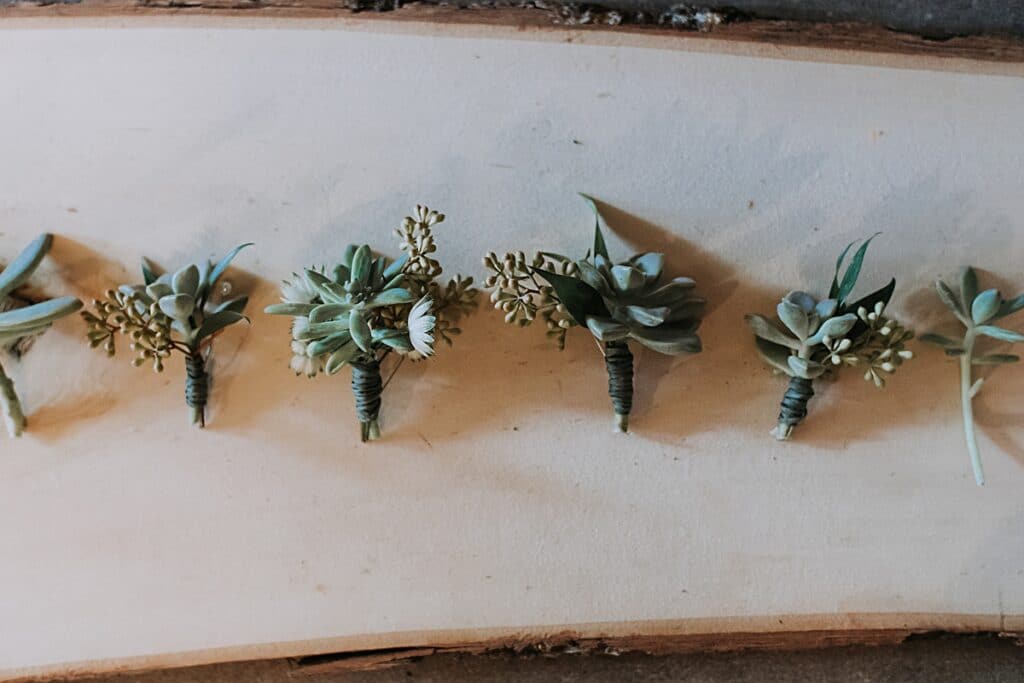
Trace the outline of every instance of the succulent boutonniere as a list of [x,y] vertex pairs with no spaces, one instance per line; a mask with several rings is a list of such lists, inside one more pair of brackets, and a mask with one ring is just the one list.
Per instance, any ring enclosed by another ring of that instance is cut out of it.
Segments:
[[885,376],[894,372],[904,361],[913,358],[913,353],[904,347],[914,334],[884,313],[895,287],[895,279],[880,289],[854,302],[848,301],[859,277],[864,257],[873,236],[860,245],[840,280],[840,272],[847,255],[856,242],[847,245],[837,261],[834,277],[827,298],[820,301],[806,292],[794,291],[787,294],[777,306],[777,314],[782,326],[760,315],[750,315],[746,317],[756,337],[757,348],[765,361],[777,371],[790,377],[789,384],[782,401],[777,425],[771,433],[779,440],[787,440],[792,431],[807,415],[807,405],[813,394],[813,380],[833,373],[843,366],[864,368],[864,378],[879,387],[885,386]]
[[994,366],[1018,362],[1019,355],[1000,353],[978,353],[977,343],[982,336],[1004,342],[1015,343],[1024,342],[1024,334],[993,325],[996,321],[1024,309],[1024,293],[1010,300],[1005,300],[997,289],[989,289],[979,292],[978,278],[973,268],[965,267],[961,274],[960,292],[956,292],[941,279],[936,280],[936,288],[941,299],[965,328],[961,339],[952,339],[938,334],[930,333],[922,335],[921,340],[944,348],[947,355],[959,358],[960,372],[960,390],[965,436],[975,478],[979,486],[984,484],[984,474],[976,439],[972,401],[984,384],[985,378],[973,379],[972,374],[973,366],[978,365]]
[[312,378],[320,372],[335,374],[347,365],[351,368],[351,382],[363,442],[379,438],[378,420],[384,386],[381,375],[381,362],[391,351],[416,360],[433,354],[436,335],[451,345],[453,336],[461,332],[453,323],[475,306],[477,291],[472,286],[472,278],[455,277],[445,286],[436,279],[444,272],[440,263],[430,255],[437,251],[432,231],[446,216],[417,205],[414,217],[406,217],[398,231],[403,255],[393,263],[383,256],[374,257],[369,245],[347,245],[339,262],[328,270],[322,267],[310,267],[282,283],[282,302],[265,308],[268,314],[293,316],[291,369]]
[[[35,240],[0,273],[0,348],[17,353],[22,348],[25,340],[42,334],[56,320],[81,308],[82,302],[75,297],[67,296],[33,303],[15,295],[15,290],[25,284],[50,249],[53,235],[45,234]],[[20,437],[26,425],[26,419],[13,383],[0,364],[0,400],[8,433],[13,437]]]
[[104,298],[93,302],[95,312],[82,311],[88,326],[88,337],[91,348],[102,346],[109,356],[116,354],[115,339],[118,333],[128,336],[130,349],[136,354],[131,363],[136,367],[150,362],[155,372],[163,372],[165,361],[175,350],[184,356],[186,372],[185,398],[193,425],[204,427],[209,388],[208,362],[215,337],[225,328],[246,318],[243,312],[249,300],[247,296],[228,297],[231,286],[226,282],[215,292],[217,283],[239,251],[251,244],[243,244],[234,249],[216,263],[190,264],[173,273],[161,273],[147,258],[142,261],[143,285],[124,284],[105,293]]
[[538,318],[545,322],[548,336],[563,350],[567,329],[585,325],[597,340],[604,355],[609,379],[609,393],[615,414],[615,431],[626,432],[633,399],[633,357],[628,345],[629,339],[659,353],[670,355],[699,352],[702,345],[697,333],[706,301],[694,295],[695,281],[687,277],[663,278],[663,254],[642,252],[619,264],[611,261],[600,227],[600,218],[596,205],[584,195],[595,211],[594,246],[582,259],[576,260],[550,252],[539,252],[528,261],[523,252],[510,252],[499,258],[493,251],[483,258],[484,265],[492,272],[484,284],[492,289],[491,300],[495,308],[505,312],[505,322],[525,327]]

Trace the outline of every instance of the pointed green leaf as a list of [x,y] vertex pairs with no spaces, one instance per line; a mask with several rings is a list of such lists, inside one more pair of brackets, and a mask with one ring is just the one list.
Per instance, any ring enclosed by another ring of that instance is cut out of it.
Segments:
[[[349,323],[349,331],[355,344],[363,351],[369,353],[372,348],[372,334],[369,326],[359,309],[354,309],[350,312]],[[356,258],[358,260],[358,251]],[[354,267],[353,272],[356,272]]]
[[779,345],[792,349],[799,349],[801,345],[800,341],[788,335],[780,329],[772,322],[760,315],[753,314],[745,316],[747,321],[757,338],[766,340],[774,344]]
[[388,281],[401,274],[409,258],[408,253],[400,255],[400,257],[387,266],[383,272],[383,280]]
[[605,318],[611,317],[601,296],[593,287],[576,278],[557,274],[553,272],[533,267],[532,271],[544,278],[554,289],[559,300],[566,308],[569,314],[578,324],[585,325],[589,316]]
[[82,307],[82,302],[75,297],[65,296],[5,312],[0,314],[0,333],[21,332],[48,325],[55,320],[74,312]]
[[834,275],[829,294],[829,299],[837,299],[840,287],[839,282],[839,274],[843,263],[849,251],[857,242],[853,241],[846,246],[842,251],[839,256],[836,263]]
[[[988,289],[981,293],[976,295],[971,306],[971,314],[973,322],[979,325],[989,321],[995,316],[999,309],[1001,301],[1001,297],[996,289]],[[964,302],[969,300],[964,295]]]
[[945,282],[937,278],[935,285],[940,298],[947,307],[966,325],[970,325],[966,310],[961,303],[957,296]]
[[374,308],[384,306],[405,304],[410,303],[416,300],[416,296],[406,289],[398,288],[393,288],[378,293],[368,300],[364,305],[368,308]]
[[862,307],[869,311],[873,310],[876,304],[880,302],[884,305],[888,305],[894,292],[896,281],[893,277],[888,284],[858,300],[852,304],[848,304],[843,307],[843,312],[856,312],[858,308]]
[[243,314],[233,311],[225,310],[206,316],[198,330],[195,337],[195,341],[199,341],[214,334],[224,328],[230,325],[246,319]]
[[313,309],[318,306],[315,304],[309,304],[285,302],[267,306],[264,310],[265,313],[272,315],[283,315],[304,317],[309,315]]
[[242,249],[255,245],[250,241],[237,246],[224,256],[209,273],[205,281],[208,286],[212,287],[228,268],[233,260]]
[[864,242],[854,254],[840,284],[838,293],[835,298],[839,301],[841,305],[852,292],[857,282],[867,250],[872,240],[882,233],[875,233]]
[[670,307],[646,307],[634,305],[627,305],[620,309],[631,321],[646,327],[655,327],[664,323],[672,311]]
[[306,348],[306,354],[311,358],[334,352],[350,342],[351,340],[351,335],[347,330],[324,338],[308,344]]
[[381,343],[393,349],[404,352],[410,352],[414,350],[407,330],[384,329],[376,329],[372,331],[372,337],[374,341]]
[[46,233],[33,240],[0,274],[0,298],[7,295],[26,281],[38,266],[51,247],[53,238],[51,234]]
[[364,284],[368,283],[372,264],[371,259],[371,251],[369,245],[361,245],[355,252],[352,258],[350,281]]
[[335,374],[355,357],[360,352],[354,343],[346,343],[331,354],[325,365],[325,372],[330,375]]
[[1005,317],[1014,313],[1024,308],[1024,293],[1010,300],[1002,302],[996,317],[999,318]]
[[218,305],[214,312],[218,312],[229,311],[241,314],[243,314],[248,302],[248,296],[241,296],[239,297],[225,301]]
[[341,304],[331,303],[329,304],[322,304],[317,306],[310,312],[309,317],[311,323],[316,323],[331,320],[342,317],[347,325],[349,313],[352,307],[347,304]]
[[321,297],[326,303],[345,303],[348,299],[347,294],[342,287],[323,274],[315,270],[307,269],[304,271],[306,279],[309,284]]
[[596,203],[591,197],[582,193],[578,193],[589,205],[594,213],[595,225],[593,249],[592,251],[595,256],[599,255],[610,260],[607,248],[600,226],[600,213]]
[[175,294],[182,295],[186,295],[191,299],[196,298],[199,282],[199,269],[194,263],[184,267],[175,273],[172,279],[172,287]]
[[788,363],[788,359],[791,354],[788,348],[771,342],[761,337],[755,337],[755,342],[758,351],[763,360],[770,366],[789,376],[793,376],[793,372]]
[[843,337],[852,330],[858,319],[855,314],[850,313],[844,315],[831,318],[822,323],[817,332],[807,340],[808,346],[823,343],[825,335],[833,339],[838,339]]
[[976,327],[976,331],[987,336],[1003,341],[1014,343],[1024,342],[1024,334],[998,327],[986,325]]
[[965,266],[961,272],[961,281],[960,294],[965,307],[970,306],[975,299],[978,293],[978,279],[975,270],[970,266]]
[[341,260],[341,265],[351,270],[353,258],[358,248],[358,246],[354,244],[348,244],[345,248]]
[[806,339],[810,332],[808,315],[800,306],[784,298],[777,306],[777,314],[779,318],[788,329],[801,341]]
[[349,329],[349,321],[347,317],[343,320],[330,320],[323,322],[311,323],[301,327],[297,327],[293,338],[299,341],[312,341],[339,334],[343,332],[348,333]]
[[926,333],[919,337],[920,341],[941,347],[950,348],[958,347],[963,342],[956,341],[945,336],[933,333]]
[[972,364],[977,365],[997,365],[1014,363],[1020,361],[1020,356],[1013,354],[1002,354],[995,353],[972,358]]
[[157,281],[160,274],[159,269],[154,263],[144,256],[142,259],[141,268],[143,276],[144,284],[150,285]]

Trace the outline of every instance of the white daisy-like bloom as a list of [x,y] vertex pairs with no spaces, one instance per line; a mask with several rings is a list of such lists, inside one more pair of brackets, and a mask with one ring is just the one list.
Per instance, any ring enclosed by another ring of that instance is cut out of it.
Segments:
[[292,341],[291,348],[293,355],[289,365],[292,370],[298,375],[303,374],[310,378],[315,377],[323,368],[323,363],[320,357],[311,358],[307,355],[307,343],[299,341]]
[[424,296],[411,308],[408,318],[407,327],[411,343],[416,353],[424,357],[429,356],[433,353],[433,346],[435,339],[432,333],[436,324],[436,316],[430,314],[433,301],[428,297]]
[[288,280],[283,280],[280,287],[282,301],[289,303],[312,303],[318,296],[316,290],[310,285],[305,276],[293,273],[292,279]]

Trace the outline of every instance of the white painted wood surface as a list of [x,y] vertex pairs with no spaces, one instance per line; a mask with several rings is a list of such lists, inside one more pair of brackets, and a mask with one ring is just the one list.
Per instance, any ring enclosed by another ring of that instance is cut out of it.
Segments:
[[[880,394],[853,373],[820,392],[795,442],[777,445],[768,435],[785,385],[758,362],[742,314],[767,310],[787,288],[825,289],[834,257],[849,240],[883,230],[864,271],[865,285],[901,276],[894,307],[924,330],[942,316],[929,282],[969,260],[1004,276],[1007,289],[1024,287],[1024,127],[1024,79],[771,60],[631,47],[417,36],[282,23],[264,28],[152,26],[119,20],[88,28],[7,25],[0,33],[0,256],[8,258],[42,229],[59,235],[39,282],[88,297],[135,274],[141,254],[176,262],[219,254],[242,240],[259,244],[237,260],[236,288],[254,287],[252,327],[233,330],[219,343],[211,425],[204,433],[187,429],[179,362],[160,377],[86,349],[80,320],[62,320],[12,372],[26,403],[31,431],[0,454],[0,669],[5,675],[439,642],[584,624],[583,633],[918,625],[1011,628],[1024,616],[1023,372],[1014,367],[995,375],[977,405],[989,486],[974,487],[959,427],[955,367],[927,348]],[[478,275],[483,251],[517,248],[580,252],[589,240],[589,218],[576,190],[586,190],[611,206],[612,251],[623,256],[628,244],[667,251],[674,272],[695,275],[715,306],[703,329],[707,352],[678,363],[641,353],[635,434],[612,436],[604,366],[588,335],[577,332],[561,355],[539,333],[506,328],[489,308],[469,319],[455,351],[401,371],[385,396],[382,442],[360,446],[346,376],[307,381],[288,371],[287,322],[257,312],[276,299],[276,281],[302,265],[335,257],[350,239],[392,248],[392,229],[417,201],[450,215],[437,237],[450,267]]]

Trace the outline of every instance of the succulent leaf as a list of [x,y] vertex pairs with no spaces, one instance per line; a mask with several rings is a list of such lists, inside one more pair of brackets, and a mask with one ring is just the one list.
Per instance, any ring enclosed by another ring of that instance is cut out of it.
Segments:
[[184,267],[175,273],[172,280],[172,286],[173,290],[176,295],[184,295],[193,300],[196,298],[200,280],[200,274],[198,268],[194,263]]
[[203,280],[207,287],[212,287],[224,273],[241,250],[254,244],[255,243],[249,242],[237,246],[225,255],[213,268]]
[[343,317],[347,326],[348,316],[352,306],[346,303],[317,304],[309,314],[309,319],[311,323],[316,323],[328,321],[336,318]]
[[312,322],[306,325],[300,327],[293,332],[293,338],[299,341],[309,341],[349,331],[349,319],[347,315],[342,319],[337,319],[320,322]]
[[306,348],[306,353],[310,358],[334,352],[341,348],[353,339],[349,331],[344,331],[331,335],[310,343]]
[[966,266],[961,271],[961,279],[960,292],[962,300],[966,306],[972,304],[978,294],[978,279],[976,271],[970,266]]
[[587,318],[586,322],[587,326],[592,333],[599,341],[605,342],[619,341],[630,337],[630,329],[626,325],[609,318],[600,318],[592,316]]
[[275,315],[300,316],[309,316],[317,306],[316,304],[284,302],[268,305],[264,310],[266,314]]
[[147,258],[143,257],[141,261],[141,267],[144,283],[147,286],[156,282],[160,274],[160,269]]
[[582,280],[534,267],[533,271],[540,275],[551,284],[570,316],[579,324],[584,324],[589,316],[600,317],[610,317],[608,310],[599,292]]
[[996,365],[1009,364],[1019,362],[1021,356],[1014,354],[1006,354],[994,353],[972,358],[972,364],[977,365]]
[[26,281],[36,269],[51,247],[53,238],[51,234],[46,233],[33,240],[0,274],[0,297],[6,296]]
[[815,361],[802,358],[795,356],[790,356],[787,360],[794,376],[801,377],[805,379],[814,379],[821,376],[825,371],[825,366]]
[[[995,289],[989,289],[975,296],[971,305],[971,314],[973,322],[977,325],[984,324],[993,318],[998,312],[1001,302],[1001,298],[999,292]],[[970,300],[964,294],[964,301]]]
[[326,373],[331,375],[335,374],[360,353],[360,349],[353,343],[345,343],[333,351],[327,361],[324,368]]
[[1002,302],[996,317],[999,318],[1005,317],[1014,313],[1024,308],[1024,293],[1011,300],[1005,301]]
[[235,311],[226,310],[213,313],[205,317],[194,338],[195,343],[218,332],[222,329],[230,325],[245,319],[244,315]]
[[645,277],[648,283],[656,281],[661,276],[664,265],[664,254],[652,252],[648,252],[631,257],[627,263],[637,268]]
[[381,292],[368,299],[364,305],[368,308],[374,308],[382,306],[397,305],[414,302],[417,298],[415,295],[406,289],[398,288],[392,288]]
[[361,245],[355,252],[352,259],[350,279],[350,282],[359,284],[365,286],[369,281],[372,263],[371,262],[371,251],[368,245]]
[[[363,351],[369,353],[372,348],[372,334],[369,326],[360,309],[351,309],[349,317],[349,332],[357,346]],[[354,260],[354,264],[358,263],[358,252]],[[355,273],[355,267],[352,272]]]
[[822,323],[817,332],[806,341],[808,345],[814,345],[821,344],[826,336],[836,339],[843,337],[853,328],[859,318],[853,313],[831,318]]
[[158,304],[162,312],[175,321],[183,321],[188,319],[194,311],[195,305],[195,301],[191,295],[182,293],[165,296],[159,299]]
[[746,316],[746,320],[753,330],[757,338],[795,350],[800,348],[801,344],[800,340],[791,337],[781,330],[773,323],[760,315],[753,314]]
[[22,336],[35,330],[49,325],[55,320],[74,312],[82,307],[82,302],[75,297],[65,296],[5,312],[0,314],[0,333],[18,332]]
[[757,335],[755,342],[760,355],[770,366],[789,376],[793,376],[793,372],[788,363],[788,358],[792,355],[786,346],[779,345]]
[[998,340],[1013,343],[1017,343],[1024,342],[1024,334],[994,326],[986,325],[981,325],[976,328],[977,332]]
[[683,353],[697,353],[701,351],[702,345],[700,340],[693,330],[692,325],[683,325],[666,324],[656,327],[639,327],[630,329],[630,336],[644,346],[654,351],[667,355],[677,355]]
[[670,307],[655,307],[647,308],[635,305],[622,306],[622,311],[629,320],[646,327],[655,327],[665,323],[672,310]]
[[799,305],[791,301],[788,299],[783,299],[777,306],[777,314],[779,318],[796,337],[802,341],[806,339],[810,332],[810,323],[807,312]]

